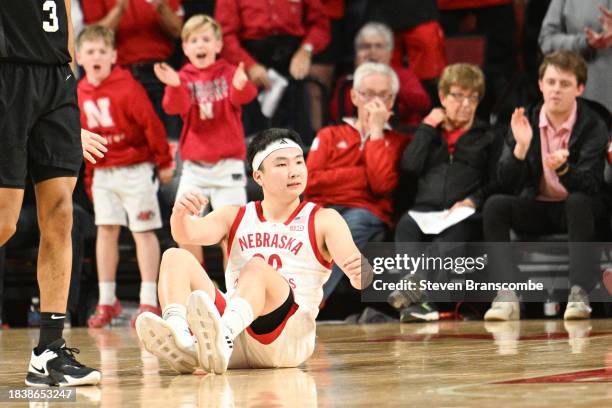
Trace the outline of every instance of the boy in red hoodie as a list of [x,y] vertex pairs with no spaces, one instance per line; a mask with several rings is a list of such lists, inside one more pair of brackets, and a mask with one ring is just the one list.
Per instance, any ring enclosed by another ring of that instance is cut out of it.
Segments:
[[172,160],[163,125],[156,115],[144,89],[127,71],[113,65],[117,58],[113,31],[100,26],[89,26],[78,37],[77,62],[84,67],[86,75],[77,85],[82,127],[106,137],[108,150],[105,157],[88,169],[88,174],[93,172],[92,191],[97,232],[96,251],[100,295],[95,314],[88,319],[89,327],[102,327],[111,323],[112,318],[120,314],[121,306],[115,295],[117,263],[119,258],[118,243],[121,226],[129,227],[134,237],[138,264],[142,280],[140,292],[140,306],[132,321],[132,326],[138,314],[149,311],[160,314],[157,304],[157,280],[160,257],[160,246],[154,231],[162,226],[159,204],[157,198],[158,183],[155,173],[156,166],[161,183],[169,182],[173,176]]
[[[162,104],[167,114],[180,114],[183,121],[183,128],[180,140],[180,154],[183,161],[183,168],[176,198],[189,191],[200,192],[208,199],[213,209],[231,205],[241,206],[246,204],[246,180],[244,163],[246,150],[241,115],[241,106],[251,101],[257,94],[257,89],[248,79],[242,63],[236,67],[221,59],[215,59],[222,47],[222,31],[217,21],[206,15],[195,15],[186,22],[181,33],[183,50],[189,61],[178,73],[165,63],[154,65],[155,72],[160,81],[167,85]],[[179,245],[189,251],[203,264],[203,254],[200,246]]]

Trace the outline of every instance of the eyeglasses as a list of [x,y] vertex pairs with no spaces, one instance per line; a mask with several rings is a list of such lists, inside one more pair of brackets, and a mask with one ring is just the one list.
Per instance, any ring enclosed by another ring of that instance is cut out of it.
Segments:
[[369,43],[365,42],[363,43],[358,43],[356,47],[358,51],[366,51],[371,49],[378,50],[376,51],[384,50],[389,48],[387,44],[383,43]]
[[365,101],[369,101],[375,99],[373,98],[378,98],[385,102],[389,102],[393,99],[395,95],[391,93],[384,92],[376,93],[378,92],[368,91],[357,91],[357,92]]
[[478,94],[466,95],[460,93],[450,92],[447,94],[450,96],[458,102],[463,104],[466,100],[471,104],[476,104],[479,102],[480,98]]

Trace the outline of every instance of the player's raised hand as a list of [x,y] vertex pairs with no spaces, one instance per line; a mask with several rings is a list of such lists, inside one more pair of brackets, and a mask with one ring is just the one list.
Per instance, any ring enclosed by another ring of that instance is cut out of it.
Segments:
[[180,86],[181,82],[178,72],[171,67],[171,66],[166,63],[158,63],[154,64],[154,70],[155,74],[159,80],[167,86],[176,87]]
[[373,276],[371,267],[360,252],[356,252],[345,259],[341,266],[341,268],[349,278],[352,286],[357,289],[361,289],[369,285]]
[[202,210],[206,207],[208,203],[208,199],[198,192],[185,192],[175,203],[173,209],[173,214],[182,212],[191,215],[196,216],[200,214]]
[[104,153],[109,150],[103,145],[107,145],[107,140],[103,137],[99,135],[89,131],[85,129],[81,129],[81,138],[83,153],[84,158],[90,162],[94,164],[96,163],[95,155],[99,158],[104,157]]
[[232,81],[232,85],[238,90],[242,90],[245,86],[248,80],[248,77],[245,71],[243,62],[240,62],[240,63],[237,69],[234,74]]

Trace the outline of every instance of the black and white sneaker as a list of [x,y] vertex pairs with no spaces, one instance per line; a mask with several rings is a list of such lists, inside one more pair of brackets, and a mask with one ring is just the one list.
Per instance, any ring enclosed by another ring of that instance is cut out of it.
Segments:
[[405,308],[400,311],[400,323],[410,323],[432,321],[439,321],[439,313],[436,307],[433,303],[429,302],[422,302],[418,303],[415,303]]
[[94,385],[100,383],[101,375],[100,371],[84,366],[76,360],[75,355],[79,353],[79,349],[66,347],[64,339],[59,339],[46,346],[48,347],[37,356],[33,349],[25,383],[26,385],[37,387],[63,386]]

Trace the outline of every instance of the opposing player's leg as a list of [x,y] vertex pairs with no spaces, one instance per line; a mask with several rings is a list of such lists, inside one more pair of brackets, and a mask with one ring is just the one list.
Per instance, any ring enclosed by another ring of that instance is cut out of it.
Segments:
[[62,336],[71,273],[72,253],[71,239],[72,219],[72,195],[77,177],[56,177],[37,183],[35,186],[40,234],[37,274],[41,301],[41,322],[39,343],[32,353],[26,384],[32,386],[52,386],[93,385],[100,381],[101,375],[99,371],[80,364],[75,358],[74,353],[78,353],[78,349],[67,348]]
[[197,357],[193,337],[190,333],[186,315],[186,301],[193,290],[202,290],[214,299],[216,288],[196,258],[186,250],[173,248],[164,252],[161,262],[158,289],[163,318],[148,312],[142,313],[136,320],[136,327],[138,335],[147,350],[161,359],[169,363],[172,368],[181,373],[191,373],[197,368]]
[[190,326],[198,340],[197,346],[199,361],[202,368],[220,374],[226,372],[233,349],[233,340],[259,317],[272,315],[278,309],[285,304],[290,294],[289,284],[281,275],[261,258],[255,257],[245,264],[241,271],[235,292],[221,314],[209,293],[202,291],[195,291],[189,296],[187,315]]
[[83,153],[80,136],[80,121],[75,89],[76,83],[69,66],[43,68],[39,67],[31,68],[33,75],[30,82],[37,86],[38,104],[33,104],[31,99],[25,98],[25,105],[36,105],[41,107],[30,130],[27,145],[28,167],[35,184],[40,240],[37,274],[41,298],[41,324],[39,345],[33,350],[26,380],[27,385],[43,386],[56,385],[90,385],[99,383],[101,376],[100,372],[82,365],[74,358],[79,349],[67,348],[62,336],[71,272],[72,254],[71,239],[72,217],[72,195],[81,166]]

